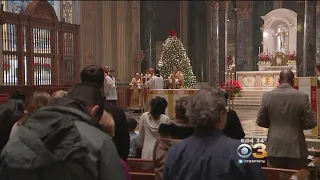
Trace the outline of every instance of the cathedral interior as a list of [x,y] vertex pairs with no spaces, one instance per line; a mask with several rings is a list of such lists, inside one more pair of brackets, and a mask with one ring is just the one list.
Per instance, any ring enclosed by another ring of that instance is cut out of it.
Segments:
[[[118,83],[119,105],[125,108],[130,106],[130,92],[128,85],[136,72],[145,73],[149,67],[156,68],[161,58],[164,44],[170,30],[174,30],[181,41],[188,57],[197,81],[197,89],[208,85],[219,85],[230,80],[236,80],[241,87],[241,91],[229,102],[229,106],[237,111],[247,137],[266,137],[267,129],[259,127],[254,123],[263,93],[271,90],[277,87],[280,69],[291,69],[300,80],[295,82],[298,89],[309,93],[311,97],[319,93],[314,65],[320,62],[320,5],[318,1],[164,1],[69,1],[65,0],[57,1],[6,0],[1,2],[0,20],[1,24],[0,33],[2,37],[0,44],[1,62],[0,71],[4,74],[0,78],[0,93],[7,94],[17,87],[24,90],[30,94],[33,88],[40,88],[50,91],[63,88],[67,88],[79,81],[79,73],[82,68],[88,65],[95,64],[101,66],[108,66],[115,70],[115,76]],[[306,133],[311,142],[318,142],[319,132],[317,128]],[[318,115],[317,102],[314,111]],[[230,69],[230,60],[234,61]]]

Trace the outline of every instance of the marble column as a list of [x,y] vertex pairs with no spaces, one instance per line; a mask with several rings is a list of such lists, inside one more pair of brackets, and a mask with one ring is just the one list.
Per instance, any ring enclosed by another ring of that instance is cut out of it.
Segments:
[[305,2],[303,1],[297,1],[297,37],[296,52],[297,50],[296,57],[297,75],[298,77],[302,77],[303,75],[303,50],[304,46],[302,42],[304,41],[304,22],[305,6]]
[[190,2],[191,1],[180,1],[180,17],[179,21],[180,25],[180,31],[179,36],[180,34],[180,39],[185,47],[186,50],[188,50],[188,6]]
[[316,63],[316,1],[312,1],[307,0],[309,1],[305,1],[305,23],[304,28],[305,26],[304,35],[304,58],[303,62],[304,68],[304,76],[315,76],[314,66]]
[[140,25],[141,23],[140,30],[140,37],[141,49],[143,50],[144,54],[144,58],[142,61],[141,66],[141,70],[142,72],[146,72],[148,68],[152,67],[155,68],[156,66],[156,49],[155,28],[155,7],[154,9],[155,2],[151,1],[140,1]]
[[316,10],[316,63],[319,64],[320,62],[320,1],[317,1]]
[[208,24],[207,20],[209,16],[207,16],[207,5],[205,1],[189,1],[188,4],[189,8],[188,15],[188,55],[190,59],[192,67],[197,79],[197,82],[207,82],[207,43],[208,39],[207,34]]
[[209,1],[208,13],[209,25],[209,38],[208,69],[208,79],[209,85],[213,86],[217,86],[222,82],[224,82],[224,78],[225,76],[224,72],[225,66],[225,30],[225,19],[224,8],[223,5],[225,4],[218,1]]
[[248,39],[249,31],[249,16],[251,12],[250,8],[235,8],[236,12],[236,24],[237,22],[236,29],[236,57],[235,55],[236,63],[236,70],[239,71],[246,71],[250,70],[249,65],[249,50],[248,52],[249,44],[249,37]]

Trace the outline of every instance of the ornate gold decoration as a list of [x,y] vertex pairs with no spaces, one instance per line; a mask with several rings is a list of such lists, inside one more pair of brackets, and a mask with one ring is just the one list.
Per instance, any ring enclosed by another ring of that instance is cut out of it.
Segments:
[[270,75],[262,75],[261,82],[264,87],[269,87],[273,85],[273,77]]
[[251,12],[251,8],[235,8],[235,11],[238,17],[245,19],[248,19]]
[[274,59],[272,61],[272,65],[275,66],[285,66],[287,62],[286,62],[285,58],[285,54],[281,52],[277,52],[275,55]]
[[246,87],[250,87],[254,86],[256,81],[254,76],[252,75],[245,75],[243,78],[243,82]]

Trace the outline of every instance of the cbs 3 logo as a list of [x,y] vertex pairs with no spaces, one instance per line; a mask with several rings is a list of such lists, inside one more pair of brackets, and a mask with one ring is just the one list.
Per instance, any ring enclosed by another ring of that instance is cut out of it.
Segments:
[[265,157],[266,157],[267,154],[266,149],[266,145],[261,143],[256,143],[251,149],[250,145],[246,144],[242,144],[238,146],[237,150],[238,156],[244,159],[250,157],[251,153],[254,158],[261,159]]

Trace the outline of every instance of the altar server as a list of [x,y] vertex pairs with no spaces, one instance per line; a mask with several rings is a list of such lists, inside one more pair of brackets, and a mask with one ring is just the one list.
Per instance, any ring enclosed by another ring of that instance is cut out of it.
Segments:
[[115,72],[112,68],[108,73],[105,78],[105,83],[104,92],[106,99],[107,100],[109,104],[117,104],[117,90],[116,81],[113,75],[114,71]]
[[146,83],[147,88],[154,89],[163,89],[163,84],[164,80],[162,76],[160,74],[160,70],[156,69],[155,71],[155,75],[149,79]]

